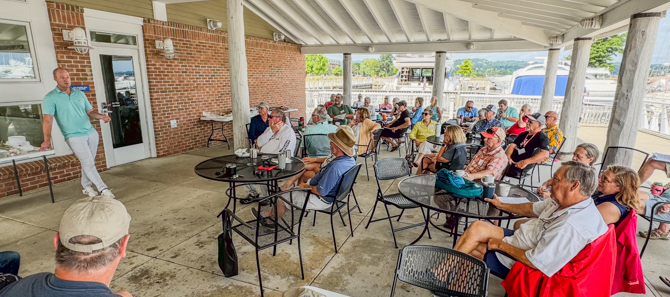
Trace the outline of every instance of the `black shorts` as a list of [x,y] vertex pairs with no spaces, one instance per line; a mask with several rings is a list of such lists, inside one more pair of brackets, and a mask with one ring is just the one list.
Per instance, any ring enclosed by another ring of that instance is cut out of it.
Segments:
[[396,130],[395,132],[391,131],[391,129],[383,129],[381,133],[381,137],[385,137],[392,138],[396,139],[401,137],[404,131],[403,129]]

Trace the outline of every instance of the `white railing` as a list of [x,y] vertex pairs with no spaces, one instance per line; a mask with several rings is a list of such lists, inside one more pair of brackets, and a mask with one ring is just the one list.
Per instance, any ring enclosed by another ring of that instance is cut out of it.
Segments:
[[[325,77],[322,79],[314,79],[305,81],[306,85],[306,89],[320,89],[318,90],[340,88],[343,86],[343,79],[340,77]],[[371,77],[352,77],[352,84],[355,85],[369,84],[378,86],[376,88],[381,88],[384,86],[391,85],[395,83],[396,78],[394,77],[375,78]]]
[[[499,101],[503,99],[507,100],[509,105],[518,108],[528,103],[533,111],[538,111],[541,96],[503,95],[478,94],[471,92],[445,92],[446,106],[442,107],[444,119],[454,118],[458,107],[464,106],[467,101],[472,100],[478,109],[492,104],[497,106]],[[653,131],[670,136],[670,117],[668,113],[670,109],[670,97],[666,102],[665,97],[649,96],[644,101],[644,109],[641,116],[640,129]],[[593,97],[585,97],[580,118],[580,125],[608,126],[611,115],[613,98]],[[371,97],[371,105],[378,106],[382,103],[385,96],[389,96],[390,99],[397,98],[404,100],[411,106],[417,97],[423,97],[426,105],[433,94],[428,91],[392,91],[370,90],[353,90],[354,101],[359,93],[366,97]],[[324,104],[330,99],[330,95],[336,93],[342,93],[341,89],[326,90],[306,90],[306,102],[308,115],[318,104]],[[560,113],[563,102],[563,97],[555,97],[551,109]]]

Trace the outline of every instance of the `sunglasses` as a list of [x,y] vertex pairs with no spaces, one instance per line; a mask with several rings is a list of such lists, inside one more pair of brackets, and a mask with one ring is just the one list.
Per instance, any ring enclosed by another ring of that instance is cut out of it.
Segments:
[[431,114],[428,113],[423,113],[423,116],[427,116]]
[[471,109],[474,107],[470,106],[466,106],[466,109]]
[[493,128],[488,128],[486,131],[486,133],[495,135],[496,137],[496,138],[500,139],[500,138],[495,132]]

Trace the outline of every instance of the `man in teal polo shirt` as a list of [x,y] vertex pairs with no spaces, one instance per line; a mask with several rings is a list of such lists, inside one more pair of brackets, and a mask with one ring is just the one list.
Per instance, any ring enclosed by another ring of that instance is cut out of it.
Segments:
[[[68,71],[59,67],[53,71],[54,79],[57,83],[57,87],[45,96],[42,104],[44,141],[41,145],[40,150],[52,149],[51,142],[51,134],[54,117],[67,143],[81,163],[82,170],[81,182],[83,189],[82,193],[92,197],[97,196],[99,191],[103,196],[115,198],[111,191],[102,180],[95,166],[95,160],[99,139],[99,135],[92,125],[90,119],[102,120],[107,124],[111,119],[108,115],[99,113],[95,111],[83,92],[71,88],[71,82]],[[94,184],[98,190],[93,189]]]

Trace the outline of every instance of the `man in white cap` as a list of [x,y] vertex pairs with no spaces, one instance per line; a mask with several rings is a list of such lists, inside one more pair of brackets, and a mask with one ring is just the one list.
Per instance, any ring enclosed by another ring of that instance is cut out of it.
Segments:
[[[339,190],[338,186],[343,175],[349,170],[357,164],[353,157],[355,152],[353,148],[356,142],[352,132],[346,129],[338,129],[336,133],[331,133],[327,135],[330,140],[330,149],[335,158],[323,168],[307,183],[300,184],[299,187],[304,188],[311,189],[311,194],[306,206],[306,210],[322,210],[331,207]],[[292,197],[286,193],[284,198],[291,201],[295,205],[302,206],[307,196],[306,192],[293,192]],[[277,199],[277,213],[281,218],[287,209],[281,199]],[[261,220],[262,224],[268,227],[274,227],[272,220]],[[269,217],[273,216],[271,209],[262,214],[263,217]],[[259,214],[255,208],[251,208],[252,214],[258,218]]]
[[32,275],[24,278],[12,284],[0,291],[0,296],[62,297],[115,296],[132,297],[127,291],[112,292],[109,285],[122,258],[126,256],[126,252],[129,236],[129,226],[131,218],[123,204],[117,200],[102,196],[83,198],[77,201],[66,210],[62,218],[59,230],[55,235],[53,243],[56,251],[56,268],[54,274],[45,272]]

